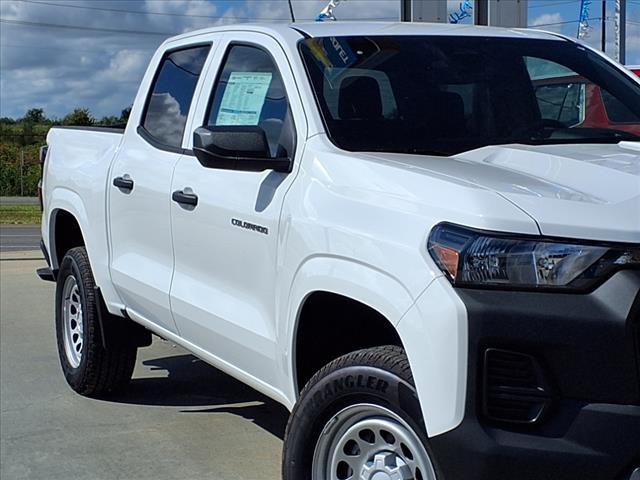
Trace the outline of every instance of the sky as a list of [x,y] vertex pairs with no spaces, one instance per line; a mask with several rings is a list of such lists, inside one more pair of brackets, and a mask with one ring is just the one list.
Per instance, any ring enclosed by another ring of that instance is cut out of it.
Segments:
[[[119,116],[122,109],[131,105],[148,62],[157,47],[167,36],[210,26],[239,22],[290,21],[287,0],[0,0],[0,117],[21,118],[29,108],[43,108],[47,116],[60,118],[77,107],[88,108],[96,118],[111,115]],[[529,25],[575,37],[577,33],[580,0],[530,0],[528,10]],[[338,19],[351,20],[355,19],[398,20],[400,12],[400,0],[346,0],[335,11]],[[627,43],[627,64],[640,64],[640,0],[628,0]],[[296,20],[312,20],[329,0],[292,0]],[[592,28],[586,41],[596,47],[600,42],[600,0],[594,0],[591,8]],[[607,20],[608,52],[613,52],[613,20]],[[450,13],[459,8],[460,0],[448,0]],[[608,0],[607,17],[613,17],[614,0]]]

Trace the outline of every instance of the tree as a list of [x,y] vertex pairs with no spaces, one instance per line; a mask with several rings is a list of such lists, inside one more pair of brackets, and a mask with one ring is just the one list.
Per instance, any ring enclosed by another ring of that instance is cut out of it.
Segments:
[[22,122],[22,137],[18,139],[19,144],[22,146],[30,145],[34,140],[34,123],[28,121]]
[[76,126],[90,126],[94,124],[95,120],[88,109],[84,108],[75,108],[72,112],[64,117],[62,121],[63,125]]
[[120,121],[123,123],[127,123],[128,120],[131,112],[131,106],[130,106],[128,107],[127,107],[121,111]]
[[115,116],[104,116],[98,123],[101,125],[106,125],[106,126],[119,124],[120,122],[120,118]]
[[37,124],[45,123],[47,120],[44,114],[44,110],[41,108],[32,108],[27,111],[23,120],[30,123]]

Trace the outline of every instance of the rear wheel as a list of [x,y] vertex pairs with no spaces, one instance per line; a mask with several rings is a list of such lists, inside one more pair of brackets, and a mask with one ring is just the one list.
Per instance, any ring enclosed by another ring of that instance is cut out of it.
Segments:
[[386,346],[357,351],[333,361],[316,374],[305,388],[287,426],[283,462],[283,476],[285,480],[436,480],[436,470],[431,455],[417,397],[407,359],[401,348],[393,346]]
[[94,396],[121,389],[129,382],[136,361],[137,347],[128,344],[118,345],[106,349],[103,344],[99,320],[99,303],[96,297],[95,284],[87,253],[84,247],[78,247],[69,250],[62,260],[57,278],[56,299],[56,329],[58,350],[61,366],[67,382],[73,390],[82,395]]

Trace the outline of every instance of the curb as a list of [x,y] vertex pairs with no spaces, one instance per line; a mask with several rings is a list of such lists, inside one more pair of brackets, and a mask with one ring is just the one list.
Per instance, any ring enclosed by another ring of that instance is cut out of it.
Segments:
[[0,252],[0,261],[36,261],[40,260],[44,261],[44,257],[39,250],[26,250],[22,251]]

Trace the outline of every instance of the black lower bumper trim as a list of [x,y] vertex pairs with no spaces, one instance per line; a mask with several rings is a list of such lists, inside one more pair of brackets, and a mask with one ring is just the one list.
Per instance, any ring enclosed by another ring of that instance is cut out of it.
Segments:
[[[469,357],[465,414],[463,421],[455,430],[430,438],[434,455],[445,480],[469,479],[478,480],[630,480],[633,471],[640,466],[640,352],[640,271],[620,271],[591,294],[566,294],[535,292],[514,292],[460,289],[456,290],[467,308],[469,340]],[[537,361],[548,386],[550,406],[540,420],[527,425],[491,418],[483,407],[486,400],[485,353],[489,348],[524,353]]]
[[457,429],[431,439],[437,462],[445,473],[444,480],[470,479],[482,480],[627,480],[634,468],[640,465],[640,407],[605,404],[590,404],[579,408],[566,433],[559,437],[547,437],[525,432],[516,432],[487,426],[474,419],[468,419]]

